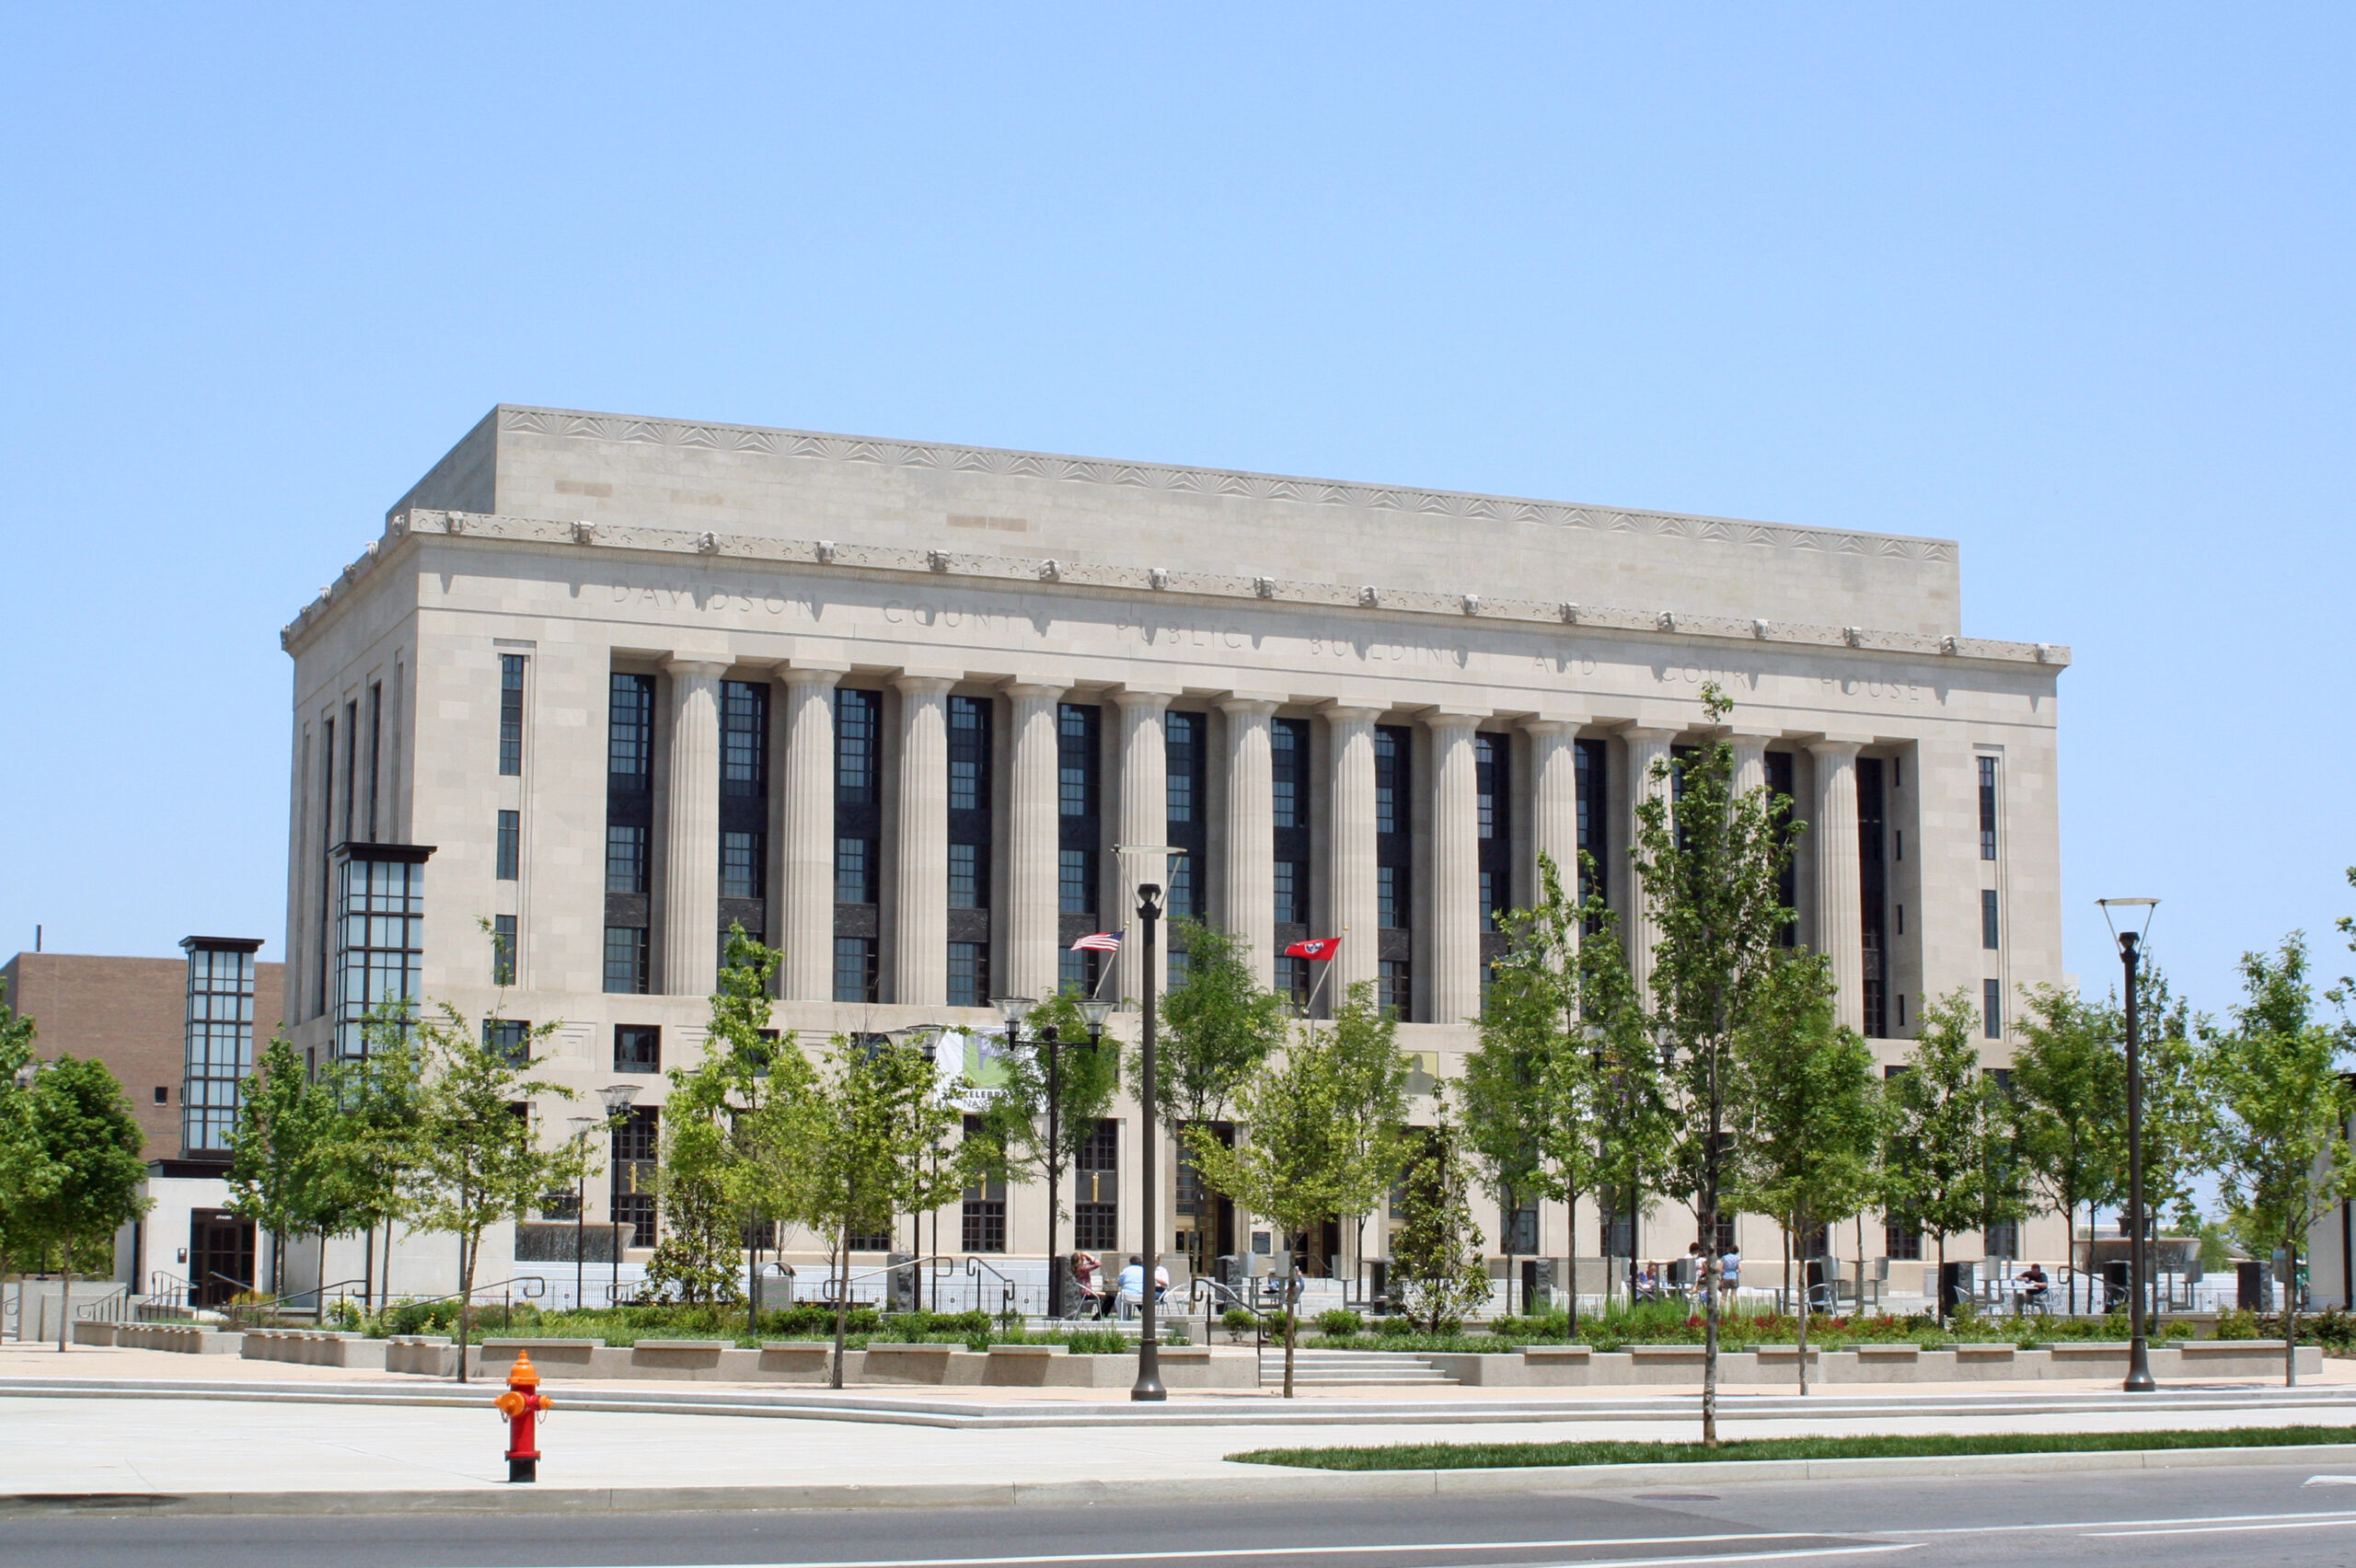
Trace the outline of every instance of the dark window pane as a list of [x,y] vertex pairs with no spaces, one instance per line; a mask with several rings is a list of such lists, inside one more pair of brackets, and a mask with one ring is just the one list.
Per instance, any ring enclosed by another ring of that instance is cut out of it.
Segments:
[[1059,851],[1059,906],[1062,913],[1090,913],[1094,907],[1093,853],[1085,849],[1067,848]]
[[873,866],[872,841],[858,837],[837,838],[836,902],[847,904],[868,904],[876,902]]
[[609,708],[608,773],[617,787],[644,789],[651,775],[653,731],[653,676],[617,673],[610,676]]
[[493,917],[491,981],[494,986],[509,986],[514,984],[516,951],[516,917],[508,914]]
[[1983,1033],[1986,1038],[1998,1039],[2003,1037],[2003,1001],[2001,982],[1995,978],[1983,981]]
[[617,1025],[614,1039],[614,1069],[618,1072],[653,1074],[661,1072],[661,1031],[659,1026]]
[[765,897],[765,833],[754,831],[726,831],[722,834],[721,860],[721,897],[756,899]]
[[1978,759],[1981,857],[1988,861],[1997,859],[1997,759],[1982,755]]
[[649,989],[648,932],[645,928],[607,927],[605,933],[604,991],[614,994],[647,994]]
[[642,826],[613,824],[607,827],[606,891],[628,894],[644,894],[647,890],[647,829]]
[[879,798],[880,694],[847,687],[837,692],[836,713],[837,735],[837,786],[838,804],[872,805]]
[[985,943],[967,941],[951,941],[948,945],[948,1005],[962,1007],[984,1007],[989,1002],[987,947]]
[[528,1062],[530,1026],[527,1021],[500,1019],[490,1019],[483,1021],[482,1033],[484,1046],[512,1066],[523,1066]]
[[765,793],[768,687],[762,684],[725,681],[721,686],[721,734],[722,795],[741,798],[756,798]]
[[502,676],[499,744],[499,773],[508,776],[520,774],[523,739],[524,658],[519,655],[504,654],[501,656]]
[[988,907],[988,858],[987,847],[976,844],[953,842],[948,847],[949,907],[976,909]]
[[1998,894],[1993,890],[1981,890],[1981,909],[1983,949],[1997,950],[2000,945],[2000,928]]
[[495,879],[510,881],[517,880],[519,875],[520,846],[520,813],[514,811],[500,811],[497,814]]
[[837,937],[835,940],[835,1000],[839,1002],[872,1003],[878,1001],[877,945],[874,938]]

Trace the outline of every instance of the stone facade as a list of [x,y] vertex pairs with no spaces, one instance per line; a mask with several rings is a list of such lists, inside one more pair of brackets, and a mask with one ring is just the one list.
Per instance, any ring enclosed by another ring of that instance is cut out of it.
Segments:
[[[1612,901],[1630,916],[1629,812],[1651,759],[1705,737],[1700,691],[1715,681],[1737,701],[1727,727],[1746,778],[1788,789],[1809,822],[1794,882],[1803,940],[1833,953],[1844,1015],[1896,1062],[1928,996],[2060,980],[2055,701],[2064,649],[1964,638],[1953,542],[1323,481],[502,406],[404,497],[364,552],[284,632],[294,664],[287,1006],[302,1044],[330,1046],[339,843],[432,845],[423,873],[422,989],[474,1015],[562,1021],[542,1071],[585,1092],[614,1078],[618,1026],[659,1026],[663,1066],[696,1060],[722,917],[748,915],[785,953],[776,1022],[805,1037],[939,1021],[997,1029],[988,994],[1050,989],[1076,929],[1123,928],[1137,882],[1172,873],[1115,846],[1191,841],[1192,907],[1247,936],[1265,976],[1289,937],[1342,935],[1336,981],[1379,980],[1402,999],[1402,1043],[1445,1078],[1472,1043],[1488,905],[1527,903],[1539,858],[1595,849]],[[618,806],[610,777],[632,691],[648,697],[644,801]],[[872,805],[842,771],[844,715],[875,721]],[[1045,1247],[1044,1195],[1014,1194],[1008,1248]],[[514,922],[513,984],[496,986],[484,917]],[[1691,1232],[1664,1213],[1646,1222],[1646,1255],[1680,1254]],[[612,846],[642,842],[643,885],[609,879]],[[632,941],[644,945],[645,994],[608,988]],[[1543,1252],[1571,1251],[1559,1211],[1541,1217]],[[1113,976],[1121,996],[1140,990],[1134,944]],[[1754,1265],[1780,1247],[1763,1226],[1747,1234]],[[1581,1207],[1578,1254],[1595,1255],[1597,1216]],[[1121,1250],[1141,1238],[1133,1202],[1118,1216]],[[2007,1059],[2003,1018],[1987,1060]]]

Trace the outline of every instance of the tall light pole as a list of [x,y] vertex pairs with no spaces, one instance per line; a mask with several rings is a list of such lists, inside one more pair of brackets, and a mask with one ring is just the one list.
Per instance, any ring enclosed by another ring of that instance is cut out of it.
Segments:
[[[606,1109],[608,1126],[629,1111],[640,1091],[640,1085],[616,1082],[598,1090],[599,1098]],[[612,1257],[613,1283],[609,1290],[609,1306],[618,1290],[622,1256],[619,1218],[609,1212],[614,1242]]]
[[1149,882],[1139,885],[1138,912],[1143,937],[1140,1101],[1141,1195],[1145,1246],[1140,1309],[1140,1341],[1138,1377],[1132,1390],[1132,1401],[1163,1401],[1168,1398],[1160,1375],[1157,1304],[1158,1232],[1155,1128],[1157,1099],[1155,982],[1161,887]]
[[[2154,1391],[2156,1386],[2149,1367],[2145,1295],[2148,1264],[2142,1161],[2142,1086],[2141,1070],[2138,983],[2142,943],[2158,900],[2152,898],[2098,899],[2119,946],[2124,970],[2129,1159],[2128,1216],[2130,1234],[2131,1355],[2124,1391]],[[2120,930],[2117,910],[2132,921],[2140,911],[2141,925]]]
[[[576,1234],[575,1238],[576,1273],[575,1311],[584,1309],[585,1176],[585,1154],[576,1176]],[[569,1118],[570,1124],[575,1129],[574,1137],[585,1147],[589,1129],[599,1124],[601,1119],[594,1116],[581,1115]]]
[[[1057,1229],[1059,1201],[1056,1156],[1059,1091],[1059,1059],[1056,1032],[1050,1028],[1034,1038],[1035,1043],[1045,1044],[1047,1055],[1047,1182],[1049,1203],[1046,1241],[1047,1286],[1046,1291],[1047,1317],[1059,1318],[1060,1279],[1057,1264]],[[1006,1021],[1006,1038],[1010,1058],[1021,1043],[1021,1024],[1037,1004],[1031,997],[1003,996],[992,999]]]

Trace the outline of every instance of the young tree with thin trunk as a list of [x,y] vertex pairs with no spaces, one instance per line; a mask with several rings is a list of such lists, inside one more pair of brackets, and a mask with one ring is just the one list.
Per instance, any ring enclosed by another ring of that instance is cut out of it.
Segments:
[[[1720,1301],[1718,1222],[1728,1195],[1731,1096],[1736,1092],[1736,1041],[1757,1019],[1782,953],[1781,934],[1794,917],[1780,897],[1780,879],[1790,851],[1782,798],[1766,790],[1736,790],[1732,746],[1715,740],[1673,764],[1657,763],[1653,786],[1639,805],[1633,863],[1660,934],[1652,955],[1646,1013],[1680,1110],[1661,1182],[1686,1202],[1699,1224],[1703,1252],[1705,1309],[1703,1443],[1715,1447]],[[1734,706],[1713,683],[1703,689],[1708,723],[1720,724]]]
[[1399,1223],[1391,1241],[1391,1287],[1410,1322],[1432,1334],[1443,1333],[1487,1297],[1489,1286],[1469,1204],[1472,1175],[1463,1155],[1461,1131],[1449,1118],[1444,1102],[1432,1127],[1409,1130],[1401,1142],[1405,1162],[1393,1190],[1392,1217]]
[[2246,999],[2231,1010],[2231,1027],[2199,1030],[2198,1077],[2209,1092],[2208,1153],[2222,1195],[2240,1231],[2261,1246],[2283,1250],[2287,1264],[2284,1316],[2286,1386],[2295,1385],[2299,1260],[2309,1231],[2334,1205],[2356,1195],[2356,1164],[2347,1146],[2346,1130],[2356,1099],[2342,1073],[2348,1043],[2343,1032],[2316,1020],[2304,933],[2292,933],[2272,955],[2250,951],[2240,961]]
[[460,1240],[457,1377],[467,1381],[466,1358],[483,1233],[498,1222],[520,1220],[550,1192],[570,1189],[585,1168],[587,1155],[580,1140],[569,1138],[543,1147],[532,1121],[530,1102],[537,1097],[574,1098],[569,1087],[526,1077],[527,1059],[560,1026],[552,1021],[527,1031],[525,1053],[519,1056],[479,1037],[456,1008],[445,1003],[413,1030],[423,1080],[415,1102],[417,1117],[405,1217],[419,1228],[453,1234]]
[[30,1090],[17,1081],[18,1073],[34,1063],[35,1020],[17,1013],[7,1003],[5,981],[0,983],[0,1274],[16,1272],[17,1259],[30,1255],[34,1246],[27,1230],[25,1214],[28,1205],[52,1183],[55,1175],[40,1156],[39,1144],[32,1135]]
[[2063,1217],[2071,1244],[2066,1303],[2070,1315],[2077,1311],[2078,1284],[2074,1245],[2078,1212],[2105,1205],[2119,1202],[2125,1182],[2125,1063],[2119,1014],[2049,984],[2025,990],[2026,1004],[2015,1024],[2012,1080],[2025,1162]]
[[[1828,960],[1822,954],[1792,951],[1774,970],[1756,1012],[1736,1037],[1738,1124],[1735,1186],[1744,1207],[1777,1217],[1788,1237],[1840,1222],[1864,1208],[1874,1189],[1881,1122],[1871,1050],[1858,1034],[1835,1023],[1833,986]],[[1804,1274],[1796,1332],[1799,1391],[1807,1394],[1807,1332],[1810,1311]]]
[[149,1203],[138,1191],[145,1176],[142,1135],[123,1090],[102,1061],[63,1055],[40,1069],[30,1087],[29,1111],[31,1164],[46,1172],[42,1184],[11,1216],[28,1240],[56,1253],[62,1266],[64,1295],[58,1349],[63,1354],[69,1346],[73,1285],[78,1259],[110,1248],[116,1229],[144,1213]]
[[[1185,953],[1184,973],[1159,1002],[1155,1113],[1175,1146],[1187,1147],[1186,1128],[1229,1121],[1236,1094],[1247,1078],[1284,1044],[1291,1020],[1289,998],[1259,984],[1251,966],[1249,944],[1237,935],[1181,916],[1169,921],[1170,950]],[[1218,1187],[1217,1179],[1197,1166],[1207,1204],[1237,1196]],[[1128,1081],[1143,1082],[1141,1059],[1132,1051]]]
[[[1225,1147],[1207,1124],[1191,1124],[1184,1133],[1194,1162],[1210,1183],[1291,1234],[1308,1230],[1334,1216],[1350,1218],[1369,1212],[1399,1174],[1408,1065],[1395,1042],[1395,1021],[1375,1006],[1372,982],[1356,984],[1329,1024],[1303,1023],[1281,1055],[1264,1061],[1235,1093],[1243,1136],[1236,1148]],[[1285,1316],[1285,1398],[1292,1398],[1298,1310],[1290,1302]]]
[[282,1032],[274,1034],[260,1055],[255,1074],[242,1081],[237,1124],[230,1135],[229,1212],[258,1224],[271,1239],[271,1294],[283,1291],[283,1254],[288,1238],[317,1231],[321,1215],[323,1160],[338,1118],[332,1094],[310,1080],[290,1041]]
[[937,1166],[927,1160],[962,1124],[963,1115],[927,1050],[886,1035],[837,1035],[832,1043],[827,1069],[809,1086],[799,1123],[803,1167],[780,1195],[791,1199],[789,1216],[826,1239],[835,1262],[837,1299],[830,1386],[841,1389],[848,1327],[850,1240],[855,1234],[888,1230],[899,1215],[936,1207],[980,1170],[985,1152],[983,1143],[960,1144]]
[[327,1065],[318,1075],[323,1097],[333,1109],[330,1128],[320,1138],[318,1178],[313,1189],[314,1224],[323,1235],[358,1233],[368,1239],[369,1279],[364,1283],[364,1296],[375,1302],[374,1235],[380,1226],[386,1237],[384,1262],[388,1287],[393,1223],[407,1220],[420,1152],[422,1064],[412,1032],[416,1015],[410,1002],[385,1003],[374,1007],[362,1024],[363,1055]]
[[1989,1209],[1990,1140],[2008,1136],[1992,1083],[1981,1067],[1978,1038],[1981,1025],[1981,1012],[1965,988],[1924,1005],[1914,1049],[1901,1072],[1887,1082],[1890,1113],[1883,1180],[1885,1204],[1935,1238],[1940,1269],[1937,1312],[1943,1323],[1949,1313],[1944,1283],[1948,1238],[1979,1228]]
[[[1026,1018],[1023,1046],[1006,1056],[1004,1081],[988,1092],[979,1113],[984,1159],[993,1178],[1024,1182],[1057,1175],[1058,1222],[1069,1219],[1069,1191],[1061,1182],[1062,1173],[1075,1167],[1114,1104],[1120,1080],[1120,1043],[1109,1038],[1093,1046],[1077,989],[1068,986],[1034,1008]],[[1049,1039],[1055,1041],[1053,1084],[1049,1069]]]

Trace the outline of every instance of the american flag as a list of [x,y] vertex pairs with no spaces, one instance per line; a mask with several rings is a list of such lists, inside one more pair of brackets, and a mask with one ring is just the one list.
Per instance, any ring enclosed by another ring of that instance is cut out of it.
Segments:
[[1082,936],[1073,943],[1069,951],[1099,951],[1113,952],[1120,950],[1122,932],[1101,932]]

